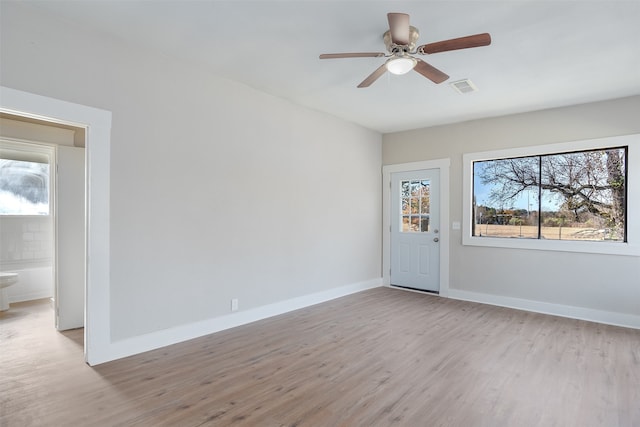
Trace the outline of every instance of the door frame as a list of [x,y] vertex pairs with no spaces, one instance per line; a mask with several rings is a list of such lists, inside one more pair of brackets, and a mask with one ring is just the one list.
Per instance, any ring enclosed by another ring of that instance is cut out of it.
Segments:
[[383,184],[383,207],[382,218],[383,222],[382,245],[382,273],[384,286],[390,287],[391,246],[390,242],[391,226],[391,174],[399,172],[406,172],[427,169],[440,169],[440,242],[439,251],[440,261],[439,296],[448,297],[449,291],[449,248],[450,244],[449,223],[449,184],[450,158],[388,165],[382,166]]
[[[87,186],[86,165],[86,148],[56,144],[55,149],[55,187],[54,244],[54,280],[55,310],[55,326],[58,331],[63,331],[79,327],[83,327],[86,315],[86,247],[87,237],[86,190]],[[78,246],[82,245],[82,249],[76,247],[72,257],[74,265],[81,263],[80,267],[76,266],[70,267],[68,250],[60,250],[61,239],[69,246],[69,211],[74,219],[81,225],[81,236],[79,232],[80,228],[74,221],[73,230],[77,233],[72,240]],[[74,184],[69,185],[68,171],[70,167],[82,167],[82,181],[78,180],[82,187],[71,190]],[[82,164],[69,163],[69,152],[64,154],[65,150],[74,150],[76,155],[82,155]],[[69,205],[68,194],[78,192],[83,198]],[[75,278],[78,280],[60,280],[62,271],[62,278]],[[61,172],[68,179],[60,179]],[[82,319],[77,315],[82,308]],[[80,216],[80,212],[83,218],[75,218],[74,214]],[[64,229],[67,233],[61,233],[60,228]],[[75,274],[69,272],[75,270]],[[69,209],[72,204],[73,208]]]
[[[59,331],[71,329],[84,326],[84,312],[83,314],[82,325],[76,326],[78,322],[73,322],[73,326],[66,325],[61,328],[60,323],[61,301],[63,306],[68,306],[71,299],[75,300],[74,306],[78,307],[82,302],[82,311],[85,307],[86,276],[84,272],[86,264],[86,232],[85,191],[87,184],[85,162],[85,148],[66,145],[49,138],[32,135],[19,135],[19,138],[0,136],[0,148],[6,148],[13,151],[17,151],[30,154],[31,153],[43,154],[48,156],[50,169],[49,176],[49,205],[50,211],[48,215],[51,229],[51,277],[52,285],[51,294],[40,296],[48,298],[53,296],[54,318],[54,326]],[[59,279],[60,274],[59,227],[61,203],[58,196],[60,185],[59,177],[60,171],[60,147],[82,150],[83,155],[82,186],[83,205],[81,210],[84,222],[82,226],[83,239],[82,260],[78,259],[83,265],[82,290],[78,292],[66,283],[61,283]],[[62,312],[68,316],[69,310],[63,308]],[[64,293],[67,297],[62,298],[60,293]],[[25,117],[14,114],[13,117]],[[55,123],[51,122],[51,126],[55,128]],[[44,121],[43,123],[38,126],[45,126]]]
[[0,86],[0,112],[56,123],[65,124],[85,128],[86,145],[85,150],[85,207],[86,223],[85,286],[84,359],[90,366],[114,359],[113,348],[110,333],[110,219],[110,153],[112,112]]

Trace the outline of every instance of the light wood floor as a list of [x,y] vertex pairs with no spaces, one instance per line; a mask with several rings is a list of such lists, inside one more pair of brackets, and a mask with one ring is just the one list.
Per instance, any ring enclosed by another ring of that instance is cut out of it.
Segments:
[[315,426],[580,426],[640,426],[640,331],[453,300],[387,288],[378,288],[231,330],[91,368],[82,363],[82,330],[61,333],[54,332],[51,308],[45,303],[21,303],[0,315],[0,426],[49,426]]

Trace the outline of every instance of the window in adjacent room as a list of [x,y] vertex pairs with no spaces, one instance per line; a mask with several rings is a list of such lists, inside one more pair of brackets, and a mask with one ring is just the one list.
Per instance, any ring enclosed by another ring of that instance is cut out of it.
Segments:
[[30,152],[13,150],[2,147],[0,154],[0,215],[50,215],[50,172],[49,155],[41,152]]

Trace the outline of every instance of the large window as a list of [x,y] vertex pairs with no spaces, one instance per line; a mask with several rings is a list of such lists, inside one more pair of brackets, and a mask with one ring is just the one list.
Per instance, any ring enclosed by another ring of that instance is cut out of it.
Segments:
[[467,245],[630,255],[640,255],[640,221],[636,220],[640,206],[640,135],[624,136],[531,147],[518,148],[479,153],[464,154],[464,179],[463,244]]
[[558,240],[603,241],[626,242],[626,218],[627,146],[602,149],[512,158],[486,160],[473,162],[473,210],[472,235],[482,237],[550,239]]

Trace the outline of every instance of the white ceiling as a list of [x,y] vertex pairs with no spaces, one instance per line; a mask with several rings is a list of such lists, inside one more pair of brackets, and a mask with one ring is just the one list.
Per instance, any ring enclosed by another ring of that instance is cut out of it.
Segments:
[[[194,62],[209,68],[213,74],[240,82],[257,89],[311,108],[326,112],[383,133],[640,94],[640,1],[486,1],[482,0],[468,1],[268,1],[130,1],[25,1],[30,5],[49,11],[71,21],[80,21],[97,31],[107,32],[123,39],[129,44],[147,47],[180,60]],[[421,31],[417,45],[489,31],[493,40],[491,46],[429,55],[420,57],[451,76],[447,82],[437,85],[415,72],[402,76],[386,74],[369,88],[357,89],[357,85],[383,62],[386,58],[365,58],[318,60],[319,53],[385,51],[381,35],[388,29],[387,12],[410,13],[411,24]],[[453,90],[447,83],[468,77],[479,88],[478,92],[462,95]]]

